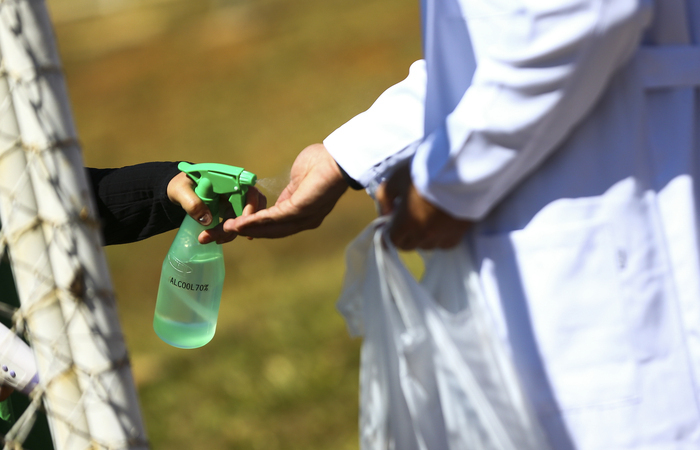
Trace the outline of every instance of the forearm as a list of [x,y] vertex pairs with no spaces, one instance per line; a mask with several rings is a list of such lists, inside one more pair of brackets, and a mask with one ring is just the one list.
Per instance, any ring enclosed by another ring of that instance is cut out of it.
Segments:
[[179,173],[176,162],[150,162],[121,168],[99,169],[91,168],[87,169],[101,221],[105,245],[120,244],[138,241],[178,227],[184,218],[185,212],[182,208],[168,200],[167,187],[170,180]]

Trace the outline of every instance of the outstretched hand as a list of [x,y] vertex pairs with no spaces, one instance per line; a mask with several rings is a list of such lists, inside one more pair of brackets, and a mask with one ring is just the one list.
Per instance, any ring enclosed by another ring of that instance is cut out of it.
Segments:
[[449,248],[456,246],[460,241],[470,225],[470,221],[455,218],[435,206],[421,196],[412,183],[410,169],[410,160],[400,164],[386,182],[381,185],[376,194],[382,215],[391,215],[388,231],[392,243],[398,248],[404,250],[422,249]]
[[253,238],[276,238],[288,236],[302,231],[318,227],[330,212],[348,187],[335,161],[322,144],[314,144],[304,149],[297,157],[292,167],[290,181],[279,197],[274,206],[251,214],[227,220],[223,224],[223,231]]
[[[213,218],[211,212],[204,202],[194,193],[194,181],[188,177],[186,173],[182,172],[172,178],[167,187],[167,195],[172,202],[181,206],[187,214],[204,226],[211,225]],[[234,232],[227,232],[223,230],[223,223],[219,223],[216,227],[202,232],[198,237],[199,243],[206,244],[215,241],[220,244],[230,242],[238,235]],[[246,204],[243,210],[243,216],[248,215],[266,207],[266,197],[254,187],[250,187],[246,196]],[[222,199],[220,215],[224,221],[235,216],[233,209],[228,201]]]

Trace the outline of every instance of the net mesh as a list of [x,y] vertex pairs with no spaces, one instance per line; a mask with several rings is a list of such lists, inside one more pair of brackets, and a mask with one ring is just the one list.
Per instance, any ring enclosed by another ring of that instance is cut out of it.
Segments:
[[[0,223],[0,255],[9,254],[21,307],[15,308],[0,304],[0,314],[11,319],[11,331],[25,337],[31,346],[40,382],[31,393],[29,405],[4,436],[4,449],[22,449],[40,408],[46,413],[55,449],[139,449],[148,447],[141,419],[127,353],[117,317],[113,292],[100,242],[99,227],[82,163],[50,21],[44,2],[36,0],[0,0]],[[11,354],[12,333],[0,340],[0,362]]]

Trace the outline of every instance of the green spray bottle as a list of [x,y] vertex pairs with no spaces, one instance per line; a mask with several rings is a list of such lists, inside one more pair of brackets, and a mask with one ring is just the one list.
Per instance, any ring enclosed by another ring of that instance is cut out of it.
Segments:
[[198,241],[198,235],[206,229],[215,227],[219,222],[219,195],[227,195],[235,213],[240,216],[245,205],[245,197],[249,187],[256,183],[256,175],[237,167],[214,163],[192,164],[181,162],[178,166],[179,170],[186,173],[196,183],[195,192],[205,203],[212,213],[212,223],[205,227],[189,216],[186,216],[173,242],[163,263],[153,323],[155,332],[164,342],[179,348],[195,348],[203,346],[214,337],[225,272],[222,247],[214,242],[202,245]]

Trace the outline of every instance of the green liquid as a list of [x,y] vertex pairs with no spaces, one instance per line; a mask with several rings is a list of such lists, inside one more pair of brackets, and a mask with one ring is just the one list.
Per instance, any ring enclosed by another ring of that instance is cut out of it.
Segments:
[[208,343],[214,336],[216,329],[216,322],[200,322],[186,323],[173,321],[163,317],[156,313],[154,317],[153,327],[157,335],[165,342],[175,347],[186,349],[198,348]]
[[[206,255],[201,259],[190,260],[183,263],[166,257],[163,265],[153,325],[155,332],[164,342],[179,348],[195,348],[203,346],[211,340],[215,332],[224,276],[223,259],[222,255]],[[186,272],[181,270],[187,266]]]
[[[203,346],[211,340],[215,332],[224,278],[224,261],[221,246],[213,243],[202,245],[197,241],[197,237],[205,228],[189,216],[186,216],[163,263],[154,317],[153,326],[156,333],[166,343],[179,348],[195,348]],[[218,218],[215,214],[214,223],[218,223]]]

